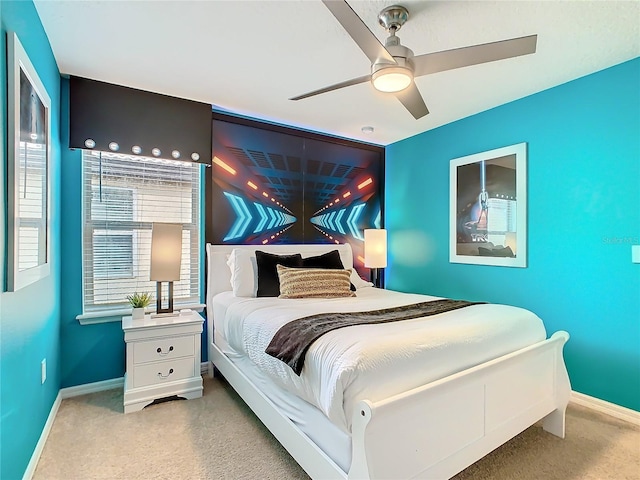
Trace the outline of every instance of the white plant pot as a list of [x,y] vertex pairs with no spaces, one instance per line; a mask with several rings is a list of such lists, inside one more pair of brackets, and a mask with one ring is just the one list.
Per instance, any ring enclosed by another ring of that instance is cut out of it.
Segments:
[[132,311],[132,321],[135,322],[143,322],[145,317],[145,309],[141,307],[139,308],[133,308]]

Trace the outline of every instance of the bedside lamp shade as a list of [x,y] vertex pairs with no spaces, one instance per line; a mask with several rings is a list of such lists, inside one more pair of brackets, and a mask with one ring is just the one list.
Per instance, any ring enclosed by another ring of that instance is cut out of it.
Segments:
[[364,229],[364,250],[365,266],[371,268],[383,268],[387,266],[387,231],[384,229]]
[[[173,281],[180,281],[180,272],[182,252],[182,224],[154,223],[152,227],[150,280],[157,281],[157,313],[169,313],[173,312]],[[168,308],[162,308],[162,282],[169,282],[169,304]]]
[[152,227],[151,260],[151,267],[150,280],[161,281],[176,281],[180,279],[180,271],[182,251],[182,224],[154,223]]
[[371,280],[377,288],[381,286],[381,277],[378,269],[387,267],[387,231],[384,229],[364,229],[364,261],[365,267],[371,268]]

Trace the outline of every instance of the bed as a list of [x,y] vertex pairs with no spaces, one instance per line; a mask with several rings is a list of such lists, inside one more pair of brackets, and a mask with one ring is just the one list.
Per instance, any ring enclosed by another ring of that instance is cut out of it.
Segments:
[[[329,332],[313,343],[306,354],[304,371],[298,376],[284,362],[263,353],[275,331],[293,319],[324,311],[364,311],[437,299],[429,296],[404,294],[375,288],[352,272],[351,281],[357,288],[355,297],[322,300],[308,299],[251,298],[238,282],[239,276],[255,271],[255,262],[248,267],[257,249],[279,255],[299,253],[305,258],[337,250],[345,269],[352,268],[353,260],[350,245],[299,245],[239,246],[208,244],[207,249],[208,269],[207,302],[209,375],[217,369],[304,470],[314,479],[450,478],[542,418],[544,430],[563,438],[565,413],[571,390],[561,350],[569,337],[566,332],[556,332],[548,338],[541,320],[526,310],[500,305],[472,305],[436,316],[381,325],[353,326]],[[487,319],[481,330],[473,326],[479,316]],[[230,255],[241,260],[228,265]],[[421,335],[428,333],[430,340],[426,343]]]

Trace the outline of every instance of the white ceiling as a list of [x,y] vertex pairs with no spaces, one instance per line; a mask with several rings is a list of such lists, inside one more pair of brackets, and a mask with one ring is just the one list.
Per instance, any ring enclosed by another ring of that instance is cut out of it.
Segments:
[[[415,80],[431,113],[416,121],[394,97],[375,91],[369,82],[295,102],[287,98],[371,72],[368,59],[320,1],[200,1],[34,0],[61,73],[74,75],[209,103],[222,110],[345,137],[385,145],[640,56],[640,1],[394,1],[408,7],[410,18],[397,35],[416,55],[538,33],[538,45],[536,54],[421,77]],[[349,1],[350,5],[383,43],[387,33],[377,23],[377,13],[395,0]],[[374,134],[364,135],[360,128],[366,125],[375,127]]]

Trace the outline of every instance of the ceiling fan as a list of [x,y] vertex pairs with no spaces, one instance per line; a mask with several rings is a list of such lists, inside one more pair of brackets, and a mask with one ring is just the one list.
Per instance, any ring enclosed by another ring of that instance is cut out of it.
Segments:
[[429,113],[425,103],[413,79],[425,75],[468,66],[535,53],[537,40],[537,35],[533,35],[466,47],[414,56],[413,51],[402,45],[396,34],[409,18],[408,10],[399,4],[384,8],[378,16],[379,24],[390,33],[383,46],[380,42],[345,0],[321,0],[369,59],[371,63],[371,74],[348,80],[294,97],[289,100],[299,100],[346,87],[370,81],[377,90],[393,94],[417,120]]

